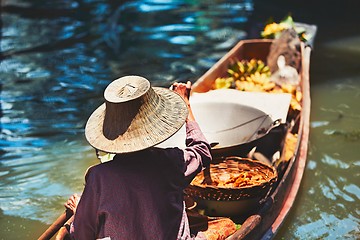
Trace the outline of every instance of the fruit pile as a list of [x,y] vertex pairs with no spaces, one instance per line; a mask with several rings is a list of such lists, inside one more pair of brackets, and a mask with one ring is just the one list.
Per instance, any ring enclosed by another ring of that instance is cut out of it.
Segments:
[[214,89],[230,88],[239,90],[244,91],[260,92],[283,93],[288,93],[292,94],[291,105],[292,110],[301,110],[301,106],[300,104],[302,97],[301,92],[297,90],[297,86],[294,86],[290,84],[286,84],[278,85],[270,80],[271,73],[269,68],[262,60],[253,59],[249,60],[237,60],[230,64],[227,71],[228,77],[223,77],[217,78],[214,83]]
[[224,78],[220,78],[216,79],[215,84],[215,89],[224,88],[233,88],[244,91],[266,91],[270,90],[275,87],[275,83],[270,82],[270,77],[271,73],[269,67],[265,65],[263,61],[254,59],[249,60],[251,61],[241,60],[242,61],[237,60],[232,64],[230,64],[227,71],[228,77]]
[[288,15],[278,23],[272,20],[274,19],[269,19],[267,24],[265,25],[264,30],[260,33],[263,38],[275,39],[279,37],[282,31],[293,28],[296,32],[301,41],[305,41],[304,42],[308,41],[313,37],[305,32],[307,30],[302,27],[296,26],[294,21],[291,15]]

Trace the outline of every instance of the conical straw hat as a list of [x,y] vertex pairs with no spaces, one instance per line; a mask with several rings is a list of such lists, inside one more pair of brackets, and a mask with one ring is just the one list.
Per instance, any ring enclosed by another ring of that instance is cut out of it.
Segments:
[[168,89],[156,87],[152,88],[148,80],[139,76],[126,76],[115,80],[109,84],[104,93],[105,103],[103,104],[94,111],[88,120],[85,129],[85,135],[88,142],[96,149],[110,153],[125,153],[139,151],[157,145],[170,137],[179,130],[184,123],[188,114],[188,109],[186,104],[180,95]]

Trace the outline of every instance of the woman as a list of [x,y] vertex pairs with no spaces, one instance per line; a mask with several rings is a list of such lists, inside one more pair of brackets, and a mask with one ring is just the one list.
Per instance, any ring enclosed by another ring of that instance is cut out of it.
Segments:
[[[86,140],[96,149],[106,152],[116,154],[113,160],[89,168],[85,177],[85,187],[78,205],[76,196],[71,197],[66,206],[76,211],[71,230],[71,236],[76,239],[162,239],[166,240],[175,239],[187,239],[194,238],[190,233],[189,225],[185,209],[183,191],[197,174],[211,163],[210,147],[194,118],[189,101],[191,83],[174,83],[171,90],[163,88],[151,88],[148,80],[138,76],[126,76],[112,82],[106,89],[104,95],[106,101],[90,116],[85,129]],[[154,147],[169,138],[179,130],[185,121],[186,125],[186,148],[160,148]]]

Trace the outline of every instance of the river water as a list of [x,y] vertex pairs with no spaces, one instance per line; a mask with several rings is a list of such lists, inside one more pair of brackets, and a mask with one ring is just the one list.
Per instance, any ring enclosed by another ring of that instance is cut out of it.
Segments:
[[281,18],[291,11],[295,20],[317,24],[319,28],[311,63],[311,93],[312,97],[311,130],[308,161],[304,177],[296,203],[276,239],[360,239],[360,189],[359,184],[360,162],[359,154],[360,129],[360,66],[357,60],[360,56],[360,35],[349,34],[357,29],[359,23],[350,18],[346,26],[347,11],[352,13],[350,1],[346,1],[341,21],[328,22],[332,14],[338,13],[335,4],[330,13],[317,17],[315,10],[304,11],[305,4],[286,5],[280,0],[271,5],[265,1],[212,1],[208,0],[178,1],[164,0],[124,1],[120,4],[104,0],[70,1],[62,0],[14,1],[2,1],[1,26],[1,60],[0,64],[1,94],[0,181],[0,239],[36,239],[64,209],[63,204],[72,193],[81,192],[83,185],[83,174],[90,165],[97,163],[93,150],[85,141],[83,128],[91,112],[101,103],[104,89],[114,78],[131,74],[141,75],[149,79],[156,86],[168,86],[175,81],[195,80],[201,75],[240,39],[248,38],[270,16]]

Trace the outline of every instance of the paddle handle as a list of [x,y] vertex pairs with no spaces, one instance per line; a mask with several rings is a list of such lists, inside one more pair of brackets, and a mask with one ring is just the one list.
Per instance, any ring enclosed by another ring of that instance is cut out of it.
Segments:
[[204,175],[204,179],[202,184],[210,185],[214,184],[213,183],[211,176],[210,170],[210,166],[208,166],[208,167],[204,169],[203,173]]
[[236,231],[234,234],[229,237],[229,240],[238,240],[243,239],[246,237],[248,237],[248,234],[256,228],[260,223],[262,219],[262,218],[260,215],[256,214],[254,215],[252,215],[246,219],[246,220],[241,226],[240,230]]
[[66,209],[54,222],[38,239],[39,240],[48,240],[52,238],[67,221],[69,219],[70,219],[73,214],[72,210],[68,209]]

